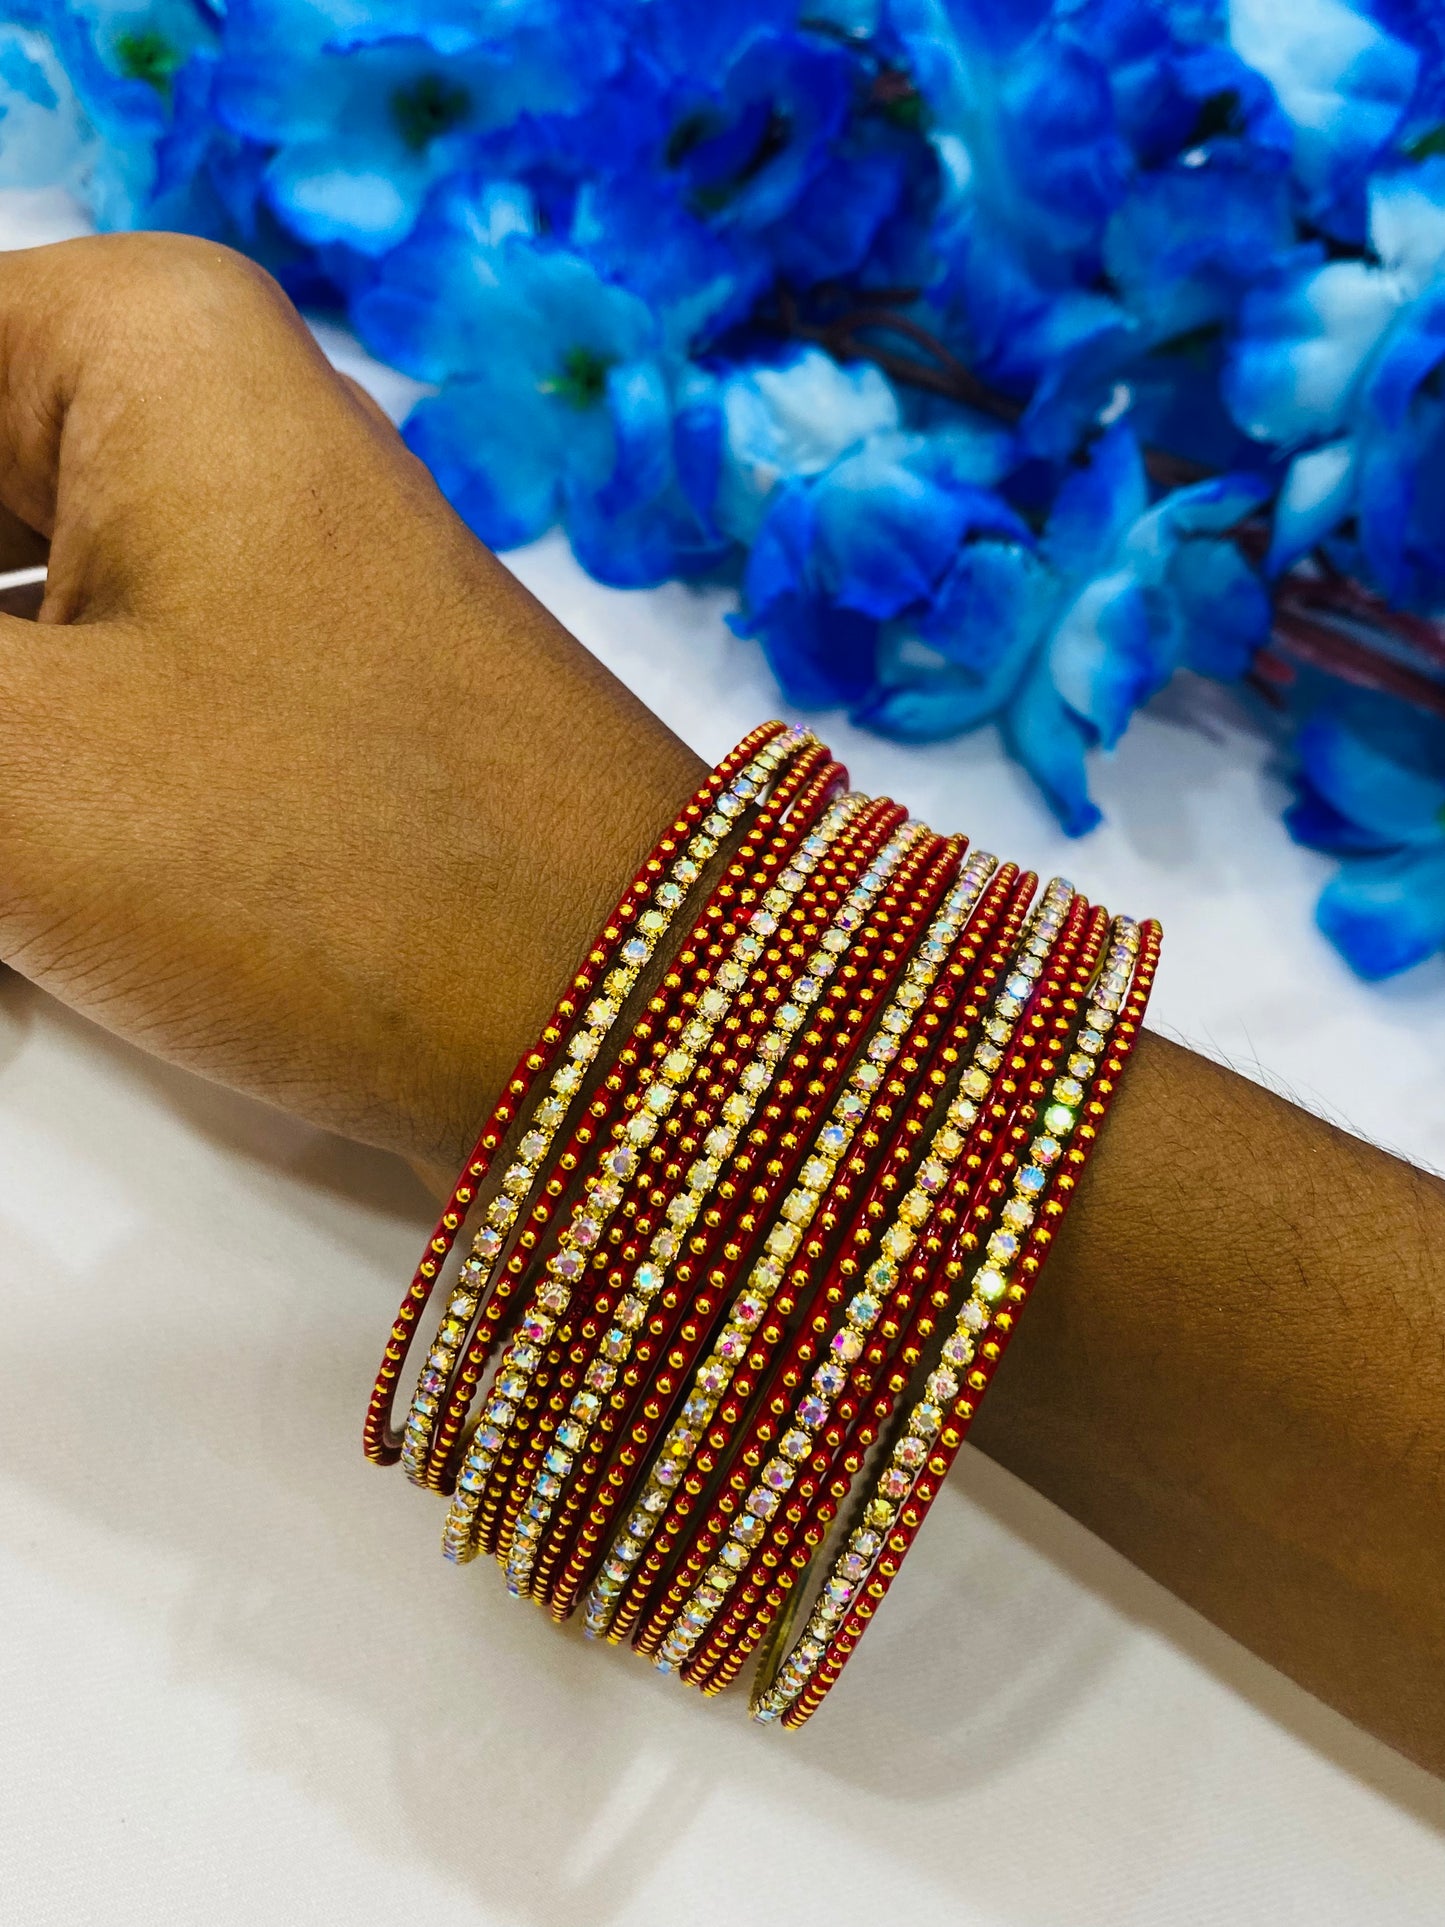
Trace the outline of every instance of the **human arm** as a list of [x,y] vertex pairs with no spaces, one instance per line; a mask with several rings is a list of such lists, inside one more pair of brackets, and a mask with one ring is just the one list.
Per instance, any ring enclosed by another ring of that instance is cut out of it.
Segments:
[[[374,407],[332,373],[283,298],[256,269],[207,244],[143,237],[76,244],[0,260],[0,491],[18,558],[37,533],[52,544],[42,623],[0,624],[0,956],[99,1021],[173,1060],[410,1158],[444,1183],[480,1117],[637,859],[699,775],[699,761],[589,657],[461,527]],[[1445,1768],[1445,1187],[1190,1053],[1145,1040],[1067,1230],[972,1436],[1191,1603],[1304,1684],[1438,1772]]]

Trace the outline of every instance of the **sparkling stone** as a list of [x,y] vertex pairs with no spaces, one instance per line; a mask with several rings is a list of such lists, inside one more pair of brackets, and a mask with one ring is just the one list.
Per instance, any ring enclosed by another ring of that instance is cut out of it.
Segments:
[[745,1513],[734,1520],[730,1527],[730,1536],[743,1546],[751,1546],[756,1544],[763,1534],[764,1527],[762,1518],[751,1514]]
[[841,1364],[832,1360],[825,1360],[815,1371],[813,1379],[814,1388],[823,1396],[827,1398],[836,1397],[843,1389],[847,1381],[846,1372]]
[[1064,1104],[1056,1103],[1048,1106],[1043,1114],[1042,1122],[1047,1132],[1056,1139],[1066,1135],[1072,1130],[1075,1121],[1073,1112]]
[[1066,1077],[1057,1080],[1054,1086],[1054,1096],[1066,1105],[1075,1106],[1081,1103],[1085,1095],[1083,1087],[1076,1078]]
[[538,1476],[535,1482],[535,1489],[540,1498],[554,1502],[561,1494],[561,1480],[551,1472],[543,1471]]
[[975,1333],[982,1330],[988,1322],[988,1314],[983,1304],[972,1298],[963,1306],[959,1315],[961,1323]]
[[859,1089],[865,1091],[874,1091],[882,1081],[882,1068],[876,1064],[865,1063],[858,1066],[853,1073],[853,1083]]
[[623,944],[620,954],[624,964],[639,965],[645,962],[650,954],[650,946],[640,937],[633,937]]
[[596,1181],[590,1186],[589,1201],[593,1209],[604,1214],[610,1214],[620,1202],[622,1197],[622,1189],[619,1184],[609,1179]]
[[781,1207],[781,1215],[793,1224],[802,1225],[808,1223],[814,1214],[819,1200],[817,1194],[810,1190],[802,1189],[793,1191],[785,1199]]
[[960,1332],[951,1332],[944,1340],[944,1358],[951,1364],[966,1366],[973,1363],[973,1341]]
[[655,1466],[652,1475],[661,1485],[670,1487],[675,1484],[681,1476],[682,1466],[677,1460],[663,1459]]
[[[974,1277],[972,1287],[974,1294],[990,1305],[1000,1302],[1006,1289],[1007,1280],[1003,1273],[990,1265],[981,1267]],[[992,1241],[990,1241],[990,1250],[992,1253]]]
[[773,1458],[766,1464],[761,1475],[764,1483],[772,1490],[779,1493],[786,1491],[792,1484],[795,1474],[794,1466],[781,1458]]
[[812,1449],[813,1441],[807,1433],[797,1428],[790,1428],[779,1441],[779,1451],[790,1460],[799,1461],[808,1456]]
[[645,1262],[638,1266],[634,1274],[632,1283],[635,1292],[646,1298],[654,1296],[662,1287],[665,1281],[665,1271],[656,1264]]
[[531,1167],[518,1161],[507,1168],[502,1180],[502,1189],[513,1198],[523,1196],[531,1187],[535,1179],[535,1174]]
[[610,1391],[616,1380],[617,1374],[615,1366],[604,1360],[595,1360],[588,1368],[585,1381],[588,1386],[603,1394]]
[[675,1230],[664,1228],[654,1234],[650,1248],[652,1256],[657,1263],[664,1266],[672,1261],[678,1249],[678,1238]]
[[597,1243],[601,1233],[601,1225],[595,1217],[585,1214],[575,1218],[570,1228],[570,1235],[575,1243],[585,1249],[589,1249]]
[[704,1193],[710,1190],[720,1175],[720,1162],[711,1158],[702,1158],[694,1161],[687,1175],[687,1183],[694,1192]]
[[565,1477],[571,1470],[573,1461],[571,1455],[559,1447],[551,1447],[544,1456],[543,1463],[547,1471],[559,1478]]
[[906,1436],[899,1439],[893,1449],[893,1458],[897,1464],[909,1471],[916,1471],[923,1463],[926,1456],[926,1447],[921,1439],[911,1436]]
[[679,1192],[668,1202],[667,1215],[669,1222],[675,1226],[685,1226],[690,1224],[696,1216],[701,1202],[693,1192]]
[[939,1404],[950,1404],[959,1392],[959,1382],[953,1371],[940,1367],[930,1374],[925,1385],[930,1399]]
[[473,1243],[473,1250],[477,1258],[488,1263],[494,1260],[501,1250],[504,1240],[500,1231],[494,1226],[483,1226],[477,1233]]
[[851,1583],[836,1577],[829,1579],[824,1589],[827,1596],[835,1603],[841,1606],[847,1605],[853,1596],[854,1588]]
[[874,1499],[865,1506],[864,1516],[866,1524],[881,1533],[890,1529],[893,1523],[895,1514],[893,1507],[885,1501]]
[[734,1306],[731,1314],[734,1324],[744,1333],[751,1333],[760,1322],[766,1309],[766,1300],[750,1291],[739,1297]]
[[569,1056],[579,1063],[589,1062],[596,1054],[598,1048],[599,1040],[594,1033],[584,1030],[573,1036],[568,1042],[567,1049]]
[[980,1100],[988,1096],[991,1086],[991,1081],[987,1073],[979,1066],[972,1066],[964,1074],[961,1085],[962,1092],[968,1097]]
[[727,1541],[719,1549],[719,1559],[726,1569],[730,1569],[735,1573],[741,1570],[748,1564],[749,1554],[746,1545],[736,1541]]
[[771,1297],[784,1276],[783,1266],[776,1258],[766,1256],[758,1259],[753,1266],[750,1275],[750,1282],[763,1296]]
[[992,1075],[998,1071],[1003,1062],[1004,1052],[998,1047],[988,1043],[981,1043],[975,1053],[975,1061],[980,1068]]
[[905,1224],[895,1224],[886,1231],[881,1242],[886,1253],[893,1258],[900,1259],[905,1258],[911,1250],[915,1241],[915,1235]]
[[900,1216],[908,1223],[915,1226],[923,1224],[931,1214],[932,1200],[926,1191],[916,1188],[907,1194],[898,1207]]
[[571,1294],[565,1283],[558,1279],[553,1279],[541,1287],[537,1294],[536,1301],[539,1306],[550,1313],[558,1314],[566,1310],[570,1304]]
[[699,1425],[707,1422],[715,1408],[715,1395],[704,1391],[696,1391],[691,1394],[682,1407],[682,1417],[692,1425]]
[[660,1116],[666,1114],[673,1106],[676,1096],[675,1090],[667,1083],[654,1083],[647,1091],[643,1101],[647,1110]]
[[809,1394],[802,1399],[798,1407],[798,1417],[801,1423],[815,1432],[825,1423],[829,1414],[829,1407],[822,1398]]
[[587,1429],[578,1422],[568,1419],[559,1424],[556,1435],[560,1445],[572,1452],[582,1449],[587,1437]]
[[604,1357],[614,1363],[624,1362],[630,1354],[631,1347],[630,1338],[626,1332],[615,1327],[608,1330],[601,1342],[600,1349]]
[[883,1064],[891,1062],[898,1055],[898,1044],[896,1039],[886,1033],[880,1032],[871,1039],[867,1047],[867,1055],[873,1062]]
[[794,1225],[780,1222],[773,1225],[769,1232],[765,1247],[775,1255],[784,1259],[790,1258],[797,1248],[800,1236],[799,1231]]
[[585,1267],[585,1260],[580,1252],[566,1247],[557,1252],[549,1262],[549,1269],[563,1280],[571,1281],[580,1276]]
[[738,1127],[746,1124],[752,1115],[753,1106],[746,1096],[735,1091],[725,1100],[722,1115],[728,1123]]
[[722,1361],[713,1361],[704,1366],[698,1375],[697,1384],[703,1392],[716,1396],[726,1390],[731,1380],[731,1373]]
[[644,1321],[646,1314],[645,1302],[629,1293],[621,1299],[614,1314],[618,1325],[628,1331],[636,1330]]
[[1014,1233],[1001,1229],[994,1232],[988,1241],[987,1252],[999,1265],[1008,1266],[1017,1255],[1020,1247],[1020,1241]]
[[726,1361],[735,1362],[745,1354],[747,1347],[747,1339],[744,1333],[730,1327],[725,1327],[718,1337],[715,1348],[717,1356]]
[[911,1487],[912,1481],[911,1475],[900,1466],[890,1465],[884,1469],[879,1478],[879,1490],[889,1499],[899,1501],[906,1497]]
[[915,1408],[909,1419],[909,1427],[912,1432],[923,1439],[929,1439],[936,1435],[943,1421],[943,1413],[939,1407],[930,1403],[922,1403]]
[[771,1073],[765,1065],[755,1062],[746,1066],[739,1079],[741,1089],[753,1095],[757,1095],[768,1087],[771,1080]]
[[754,911],[749,920],[749,929],[756,936],[765,938],[774,934],[778,926],[776,917],[767,910]]
[[720,1162],[731,1154],[736,1142],[736,1133],[725,1125],[714,1126],[704,1140],[703,1148],[709,1159]]
[[861,1354],[863,1347],[863,1338],[859,1332],[849,1327],[844,1327],[834,1334],[831,1344],[831,1349],[835,1356],[849,1363],[853,1362]]
[[864,1329],[870,1328],[876,1320],[881,1309],[879,1300],[870,1293],[864,1292],[856,1295],[848,1305],[847,1315],[855,1324]]
[[524,1318],[520,1329],[523,1337],[534,1344],[544,1344],[550,1337],[554,1327],[552,1319],[539,1313],[533,1313]]
[[571,1403],[570,1411],[586,1423],[591,1424],[599,1414],[601,1407],[601,1401],[593,1391],[583,1390],[576,1394]]
[[1009,1021],[1016,1020],[1022,1012],[1023,1005],[1018,997],[1005,993],[996,997],[993,1008],[999,1017]]
[[746,1502],[747,1511],[760,1521],[771,1518],[778,1508],[779,1496],[771,1490],[759,1489],[750,1493]]
[[650,1142],[657,1132],[657,1120],[650,1112],[639,1111],[629,1119],[625,1128],[628,1139],[635,1145],[644,1145]]

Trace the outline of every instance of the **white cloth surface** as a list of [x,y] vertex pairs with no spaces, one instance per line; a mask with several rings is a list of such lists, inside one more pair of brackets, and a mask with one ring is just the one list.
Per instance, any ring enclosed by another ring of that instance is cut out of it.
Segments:
[[[1436,1927],[1445,1916],[1445,1790],[1236,1647],[996,1466],[967,1451],[886,1610],[826,1711],[798,1737],[753,1728],[736,1698],[705,1704],[623,1653],[596,1650],[507,1598],[492,1567],[456,1572],[437,1556],[438,1506],[360,1458],[359,1421],[377,1349],[431,1221],[426,1197],[401,1166],[146,1059],[0,973],[0,1393],[9,1422],[0,1454],[0,1921],[7,1927],[295,1927],[416,1918],[443,1927],[954,1923],[966,1927]],[[904,797],[926,820],[1050,872],[1061,867],[1113,906],[1162,915],[1168,933],[1153,1022],[1419,1160],[1445,1166],[1445,968],[1436,963],[1383,990],[1356,984],[1314,931],[1309,910],[1326,866],[1286,842],[1269,750],[1228,700],[1193,689],[1158,702],[1098,777],[1109,826],[1082,845],[1067,844],[990,738],[908,752],[825,722],[860,783]],[[706,757],[715,756],[778,703],[756,649],[729,636],[715,594],[603,592],[551,540],[512,560],[519,576]],[[0,196],[0,240],[49,239],[74,218],[48,197]]]

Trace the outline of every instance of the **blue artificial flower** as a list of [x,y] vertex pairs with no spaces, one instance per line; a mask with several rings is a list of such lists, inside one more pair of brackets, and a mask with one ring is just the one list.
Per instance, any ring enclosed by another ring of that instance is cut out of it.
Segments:
[[877,693],[879,645],[884,624],[925,620],[956,567],[960,549],[979,540],[1028,546],[1027,526],[991,487],[1005,464],[999,437],[956,430],[931,435],[887,430],[869,436],[819,473],[797,475],[774,488],[747,562],[740,632],[758,637],[789,698],[803,704],[864,704]]
[[276,149],[266,174],[266,191],[278,215],[297,236],[314,245],[343,243],[369,256],[383,253],[407,235],[431,186],[468,161],[479,135],[524,114],[574,106],[619,57],[616,27],[608,8],[589,9],[585,23],[563,0],[382,0],[360,8],[350,0],[233,0],[226,20],[226,57],[217,85],[217,111],[235,131]]
[[1420,59],[1414,48],[1383,29],[1370,14],[1336,0],[1232,0],[1228,10],[1230,41],[1241,60],[1268,81],[1295,130],[1293,165],[1307,219],[1349,238],[1358,238],[1363,212],[1361,190],[1370,167],[1384,154],[1405,118],[1420,73]]
[[0,25],[0,186],[27,188],[69,183],[74,177],[84,151],[86,132],[74,91],[50,44],[38,33],[18,24]]
[[368,344],[423,380],[441,383],[438,393],[418,404],[405,426],[406,437],[463,517],[492,547],[507,548],[536,538],[560,518],[588,566],[604,580],[629,586],[712,567],[728,546],[694,515],[678,481],[674,434],[676,363],[666,355],[659,320],[637,294],[607,279],[576,253],[536,238],[530,196],[500,187],[477,197],[449,196],[354,306],[358,326]]
[[1281,270],[1246,297],[1224,382],[1224,395],[1241,427],[1261,441],[1295,451],[1276,504],[1271,569],[1283,570],[1354,515],[1364,559],[1387,596],[1426,608],[1445,605],[1445,508],[1435,481],[1445,449],[1445,410],[1430,378],[1445,353],[1445,157],[1433,157],[1418,165],[1377,174],[1370,185],[1370,239],[1378,261],[1322,261],[1310,252]]
[[1298,800],[1285,819],[1297,841],[1344,856],[1341,868],[1322,894],[1317,914],[1322,929],[1360,975],[1374,979],[1396,974],[1445,947],[1445,721],[1371,692],[1338,691],[1325,701],[1303,726],[1298,739]]
[[864,707],[866,719],[889,733],[926,740],[997,718],[1011,749],[1034,777],[1069,834],[1082,834],[1099,820],[1087,786],[1086,751],[1116,745],[1134,711],[1183,667],[1224,680],[1240,677],[1269,631],[1270,609],[1258,577],[1225,533],[1256,507],[1265,491],[1257,479],[1236,473],[1175,490],[1151,507],[1139,448],[1122,422],[1099,439],[1088,461],[1060,486],[1041,541],[963,554],[930,609],[882,672],[880,691]]
[[706,397],[718,415],[719,458],[710,510],[719,526],[742,545],[754,542],[774,492],[784,483],[818,476],[852,448],[876,436],[891,434],[902,426],[897,395],[880,371],[867,363],[845,368],[817,348],[803,348],[770,363],[745,364],[730,372]]

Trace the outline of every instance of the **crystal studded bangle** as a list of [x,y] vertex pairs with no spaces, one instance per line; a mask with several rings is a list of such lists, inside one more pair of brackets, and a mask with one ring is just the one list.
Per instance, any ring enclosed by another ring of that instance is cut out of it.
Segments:
[[403,1443],[390,1429],[396,1385],[435,1282],[500,1145],[583,1002],[633,939],[626,932],[644,916],[655,891],[678,879],[662,877],[665,867],[681,868],[688,888],[695,881],[702,848],[715,842],[703,826],[723,797],[735,798],[740,807],[723,818],[729,825],[766,783],[806,746],[822,750],[812,737],[774,722],[755,730],[709,774],[634,877],[597,941],[568,985],[538,1043],[525,1053],[483,1129],[441,1216],[396,1317],[369,1402],[363,1432],[363,1449],[376,1463],[393,1463],[402,1455]]
[[[713,1527],[689,1552],[685,1568],[695,1573],[726,1543],[743,1556],[714,1564],[699,1578],[658,1653],[665,1666],[684,1665],[702,1641],[701,1670],[688,1669],[688,1680],[701,1684],[709,1670],[706,1636],[725,1601],[730,1623],[760,1596],[763,1570],[773,1567],[786,1540],[788,1518],[816,1495],[818,1481],[812,1464],[840,1419],[848,1428],[858,1413],[848,1398],[857,1365],[872,1351],[878,1364],[887,1354],[877,1332],[897,1331],[928,1268],[905,1266],[911,1252],[925,1241],[956,1166],[975,1146],[978,1117],[1007,1065],[1002,1045],[981,1035],[962,1073],[958,1092],[919,1164],[917,1139],[902,1132],[860,1212],[810,1325],[803,1327],[775,1374],[775,1391],[756,1417],[736,1474],[720,1494]],[[1050,944],[1067,938],[1068,885],[1055,885],[1046,895],[1028,934],[1048,926]],[[1024,1001],[1001,992],[993,1005],[995,1026],[1001,1005],[1018,1005],[1015,1024],[1026,1014]],[[639,1642],[641,1650],[650,1651],[657,1620]],[[716,1528],[726,1521],[728,1540],[721,1541]],[[1064,940],[1061,965],[1070,953]]]
[[[845,794],[846,773],[814,737],[773,723],[753,732],[702,784],[634,878],[483,1127],[397,1314],[366,1415],[365,1451],[448,1498],[442,1550],[459,1564],[485,1551],[501,1560],[509,1588],[566,1618],[581,1605],[588,1634],[632,1646],[704,1693],[723,1690],[761,1647],[750,1706],[761,1722],[800,1726],[823,1702],[892,1581],[961,1443],[1043,1262],[1136,1039],[1160,951],[1158,925],[1109,918],[1057,879],[1033,902],[1037,879],[925,829],[890,801]],[[394,1393],[426,1305],[449,1264],[457,1265],[400,1433],[391,1430]],[[452,1253],[472,1217],[470,1250]]]
[[[504,1324],[515,1314],[515,1292],[528,1256],[548,1222],[552,1203],[542,1190],[545,1159],[585,1094],[587,1070],[619,1028],[619,1015],[666,932],[665,924],[638,931],[602,981],[605,996],[586,1004],[544,1098],[536,1108],[488,1206],[469,1258],[461,1267],[408,1418],[418,1462],[426,1452],[425,1482],[440,1491],[452,1484],[454,1454],[471,1401]],[[784,774],[745,832],[689,940],[726,915],[728,905],[753,875],[759,852],[776,843],[785,855],[808,830],[844,773],[818,745],[808,744]],[[711,811],[705,817],[669,881],[690,892],[716,850],[722,824],[741,819],[742,812]],[[686,896],[665,901],[661,913],[672,918],[689,903]],[[635,1042],[648,1028],[646,1012],[630,1033]],[[788,833],[779,837],[779,816],[787,817]],[[502,1263],[502,1254],[514,1239],[513,1254]],[[594,1131],[599,1113],[594,1102],[590,1115]],[[601,1002],[597,1022],[588,1021]],[[747,787],[747,775],[732,793]]]
[[[974,1269],[942,1370],[950,1399],[941,1402],[929,1392],[915,1405],[855,1529],[839,1554],[803,1634],[784,1659],[768,1653],[752,1692],[754,1717],[798,1727],[816,1710],[836,1680],[893,1580],[961,1444],[1045,1258],[1059,1221],[1090,1153],[1143,1017],[1158,960],[1159,926],[1120,919],[1069,1063],[1017,1126],[1011,1193],[1001,1215],[1002,1226],[1017,1226],[1016,1241],[999,1248],[991,1238],[984,1262]],[[899,1452],[911,1438],[918,1449]]]

